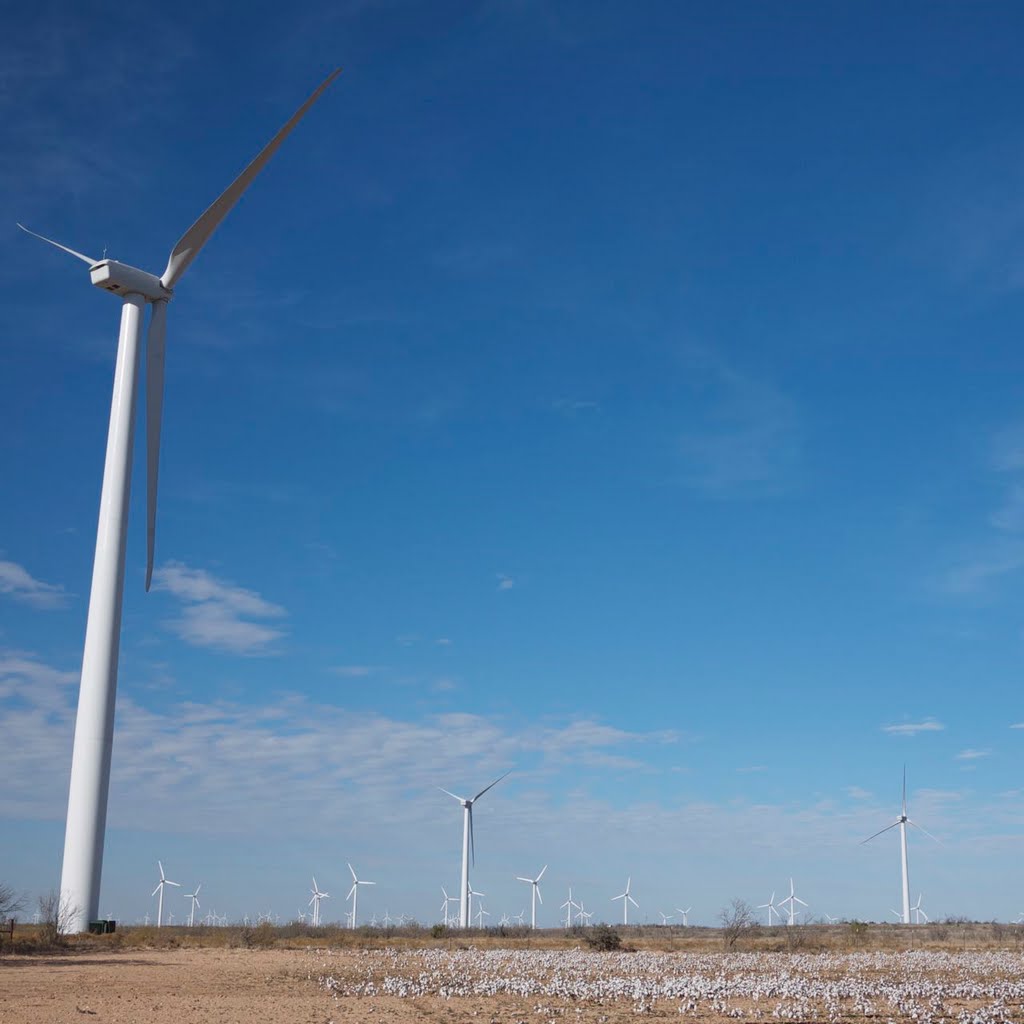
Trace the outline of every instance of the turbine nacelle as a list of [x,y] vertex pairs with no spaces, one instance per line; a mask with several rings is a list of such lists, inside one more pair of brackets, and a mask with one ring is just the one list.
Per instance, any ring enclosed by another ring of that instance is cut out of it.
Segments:
[[90,275],[92,283],[103,290],[122,296],[133,293],[141,294],[149,303],[158,300],[169,300],[172,296],[172,291],[164,287],[159,277],[115,260],[104,259],[90,267]]

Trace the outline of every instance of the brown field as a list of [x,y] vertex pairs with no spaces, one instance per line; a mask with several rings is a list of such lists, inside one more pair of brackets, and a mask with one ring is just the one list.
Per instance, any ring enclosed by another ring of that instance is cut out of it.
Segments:
[[[721,936],[711,929],[632,928],[622,934],[629,951],[602,953],[587,949],[581,935],[554,930],[531,936],[488,934],[436,937],[415,928],[388,936],[357,932],[312,937],[302,928],[126,929],[111,936],[84,938],[48,952],[0,952],[0,1023],[53,1024],[70,1021],[232,1024],[267,1020],[303,1024],[431,1021],[441,1024],[508,1022],[620,1024],[639,1015],[719,1024],[726,1021],[888,1022],[999,1024],[1024,1022],[1024,959],[1019,950],[1020,930],[1004,926],[956,924],[905,929],[883,926],[807,926],[788,936],[785,929],[761,929],[744,936],[734,952],[724,952]],[[27,928],[20,948],[32,948]]]

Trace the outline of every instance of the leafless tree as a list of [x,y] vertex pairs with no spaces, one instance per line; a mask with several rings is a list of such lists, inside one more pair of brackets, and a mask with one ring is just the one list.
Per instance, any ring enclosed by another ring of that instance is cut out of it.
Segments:
[[24,896],[20,894],[12,887],[0,881],[0,922],[6,921],[15,916],[24,907]]
[[722,910],[719,915],[722,926],[723,939],[726,949],[732,949],[741,935],[750,930],[755,925],[755,915],[754,908],[745,901],[740,899],[733,899],[730,905]]

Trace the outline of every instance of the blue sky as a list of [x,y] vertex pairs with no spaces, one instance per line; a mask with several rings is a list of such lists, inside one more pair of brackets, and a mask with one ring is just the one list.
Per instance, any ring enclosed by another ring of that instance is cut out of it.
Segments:
[[1015,5],[367,3],[286,7],[140,8],[132,20],[58,3],[5,13],[0,52],[0,253],[4,266],[0,344],[0,724],[4,737],[4,881],[37,892],[58,881],[72,732],[116,340],[118,304],[89,285],[83,266],[15,231],[16,220],[71,246],[160,272],[175,240],[334,65],[346,71],[284,146],[179,284],[170,312],[155,588],[145,595],[144,464],[137,447],[102,911],[130,921],[153,909],[156,860],[232,918],[270,908],[285,918],[306,902],[311,873],[333,894],[323,916],[340,918],[349,860],[378,886],[361,894],[359,912],[436,918],[441,886],[457,889],[461,812],[436,786],[470,794],[510,768],[514,772],[478,805],[476,882],[494,919],[528,903],[518,876],[550,864],[540,922],[552,923],[569,884],[601,918],[630,874],[642,918],[692,904],[691,921],[710,923],[733,896],[761,904],[792,875],[813,913],[881,919],[900,899],[896,834],[857,845],[898,813],[901,770],[907,764],[911,814],[944,845],[911,836],[911,884],[930,914],[1016,918],[1024,828],[1022,658],[1024,615],[1024,133],[1019,118],[1021,13]]

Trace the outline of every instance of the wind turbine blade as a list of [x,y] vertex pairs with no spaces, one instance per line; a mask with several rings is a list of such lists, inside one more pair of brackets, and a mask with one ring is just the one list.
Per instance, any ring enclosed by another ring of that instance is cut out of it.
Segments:
[[160,872],[161,880],[164,880],[165,876],[164,870],[162,866],[162,862],[158,860],[158,867]]
[[153,302],[147,344],[147,560],[145,582],[145,592],[150,590],[154,560],[160,442],[164,381],[165,345],[167,300],[157,300]]
[[801,899],[797,897],[794,897],[795,902],[800,904],[806,907],[809,906],[806,902]]
[[871,840],[895,827],[901,823],[898,821],[877,832],[860,843],[860,845],[863,845],[871,841]]
[[904,764],[903,769],[902,803],[902,815],[906,817],[906,767]]
[[358,880],[351,863],[347,863],[354,882],[358,882]]
[[543,904],[543,900],[541,892],[539,886],[537,886],[536,889],[538,900],[541,904]]
[[162,883],[158,883],[158,884],[151,894],[151,896],[155,896],[160,889]]
[[940,845],[943,845],[941,841],[926,830],[908,818],[907,823],[911,825],[919,831]]
[[547,869],[547,865],[545,865],[537,877],[536,882],[540,881]]
[[534,880],[529,878],[525,878],[521,876],[516,876],[516,880],[518,880],[532,884]]
[[368,881],[362,880],[357,884],[375,885],[377,883],[374,881]]
[[100,262],[48,238],[28,229],[24,225],[17,223],[18,227],[25,232],[77,258],[91,266]]
[[353,894],[356,890],[358,883],[354,882],[346,897],[346,900],[351,899]]
[[477,800],[491,788],[493,788],[497,783],[501,781],[511,773],[511,770],[509,770],[482,790],[473,798],[473,803]]
[[165,880],[165,883],[172,886],[179,887],[180,887],[180,883],[175,882],[170,880]]
[[630,902],[636,907],[638,908],[639,906],[637,902],[631,895],[627,897],[629,901]]
[[197,884],[195,891],[194,889],[194,895],[198,896],[198,894],[201,889],[201,882],[198,886]]
[[171,290],[195,257],[280,145],[325,90],[341,72],[340,68],[331,73],[255,158],[187,231],[173,249],[161,281],[164,287]]
[[437,787],[440,791],[450,796],[461,804],[465,803],[464,798],[460,797],[441,787]]

